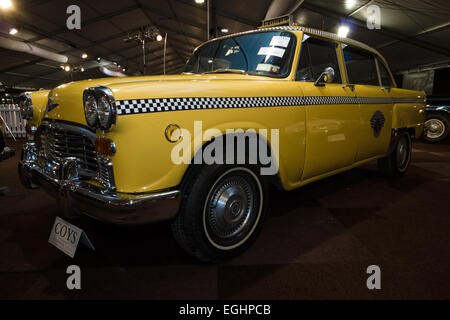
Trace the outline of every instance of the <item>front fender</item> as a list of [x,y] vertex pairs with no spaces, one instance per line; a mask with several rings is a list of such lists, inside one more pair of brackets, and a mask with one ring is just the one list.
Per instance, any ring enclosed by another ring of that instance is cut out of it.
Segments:
[[429,105],[425,107],[426,112],[442,112],[450,115],[450,106],[445,105],[437,106],[431,106]]
[[29,95],[32,101],[33,109],[33,118],[29,120],[28,119],[28,124],[37,128],[41,123],[44,117],[45,112],[48,100],[48,97],[50,90],[43,90],[41,91],[27,92]]

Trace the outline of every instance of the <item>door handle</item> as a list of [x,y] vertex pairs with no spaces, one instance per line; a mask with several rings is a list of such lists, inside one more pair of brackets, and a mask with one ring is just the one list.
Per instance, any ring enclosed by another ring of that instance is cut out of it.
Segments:
[[352,92],[353,91],[355,90],[355,85],[351,84],[346,84],[342,85],[342,88],[350,88]]

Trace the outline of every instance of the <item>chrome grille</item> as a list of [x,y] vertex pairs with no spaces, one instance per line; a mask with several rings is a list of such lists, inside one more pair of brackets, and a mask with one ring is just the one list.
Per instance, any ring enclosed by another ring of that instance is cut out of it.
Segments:
[[99,171],[99,167],[95,150],[95,134],[86,129],[76,127],[67,125],[57,125],[50,124],[46,125],[42,125],[37,135],[39,151],[46,159],[59,162],[62,158],[69,157],[76,157],[80,176],[94,179]]

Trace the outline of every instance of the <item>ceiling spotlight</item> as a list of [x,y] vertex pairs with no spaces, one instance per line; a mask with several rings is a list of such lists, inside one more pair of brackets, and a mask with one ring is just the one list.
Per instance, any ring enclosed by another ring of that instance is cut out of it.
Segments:
[[158,34],[156,38],[157,41],[160,41],[164,38],[162,36]]
[[80,70],[82,72],[84,72],[85,70],[82,66]]
[[206,1],[202,0],[195,0],[195,3],[200,4],[202,4]]
[[71,67],[68,65],[67,64],[64,68],[64,71],[69,72],[71,71]]
[[18,33],[18,30],[15,28],[10,28],[9,30],[9,34],[12,35],[14,35]]
[[123,68],[122,71],[125,72],[126,72],[126,68]]
[[0,0],[0,7],[4,9],[8,9],[12,6],[12,2],[9,0]]
[[354,0],[346,0],[345,5],[345,6],[347,9],[351,9],[355,7],[356,6],[356,2],[358,1]]
[[83,53],[81,57],[84,59],[87,59],[88,57],[89,56],[85,53]]
[[229,31],[230,30],[226,28],[222,28],[221,31],[223,33],[228,33]]
[[350,30],[348,26],[344,25],[341,25],[338,30],[338,36],[340,37],[345,38],[347,37]]

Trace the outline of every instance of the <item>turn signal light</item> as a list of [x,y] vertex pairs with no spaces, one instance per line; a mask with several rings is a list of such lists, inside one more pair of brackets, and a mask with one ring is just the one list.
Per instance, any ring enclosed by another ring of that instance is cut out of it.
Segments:
[[25,127],[26,132],[30,135],[34,134],[37,130],[38,129],[34,126],[32,124],[31,126],[28,122]]
[[113,141],[109,139],[105,138],[97,138],[95,141],[95,148],[96,152],[103,155],[110,156],[114,155],[116,151],[116,147]]

